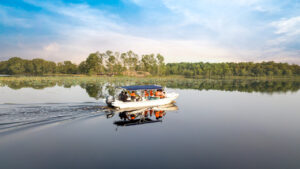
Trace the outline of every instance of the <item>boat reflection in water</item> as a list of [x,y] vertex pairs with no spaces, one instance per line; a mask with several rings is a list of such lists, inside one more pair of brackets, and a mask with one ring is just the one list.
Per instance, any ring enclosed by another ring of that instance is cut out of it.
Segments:
[[128,126],[146,124],[160,122],[162,122],[163,118],[166,114],[166,113],[170,111],[174,111],[178,110],[178,107],[177,106],[173,104],[168,104],[170,105],[166,105],[157,107],[146,108],[134,110],[130,110],[114,112],[107,113],[107,118],[110,118],[118,114],[120,120],[114,121],[114,124],[117,126]]

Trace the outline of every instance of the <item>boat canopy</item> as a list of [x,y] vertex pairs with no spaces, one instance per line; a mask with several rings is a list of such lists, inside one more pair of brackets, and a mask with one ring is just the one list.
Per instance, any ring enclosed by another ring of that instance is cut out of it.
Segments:
[[123,86],[119,87],[127,90],[145,90],[158,89],[162,89],[162,87],[157,85],[141,85],[137,86]]

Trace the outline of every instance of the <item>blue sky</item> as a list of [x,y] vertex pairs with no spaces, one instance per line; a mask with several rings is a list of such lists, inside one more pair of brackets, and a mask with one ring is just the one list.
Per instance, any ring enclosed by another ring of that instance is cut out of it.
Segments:
[[111,50],[123,52],[132,50],[139,54],[160,53],[165,56],[166,62],[195,62],[199,61],[210,62],[231,62],[252,61],[256,62],[273,60],[279,62],[286,62],[300,64],[300,0],[294,0],[208,0],[115,0],[106,1],[60,0],[44,1],[34,0],[1,0],[0,5],[0,60],[5,60],[13,56],[17,56],[25,58],[42,58],[55,61],[71,60],[78,63],[86,58],[90,52]]

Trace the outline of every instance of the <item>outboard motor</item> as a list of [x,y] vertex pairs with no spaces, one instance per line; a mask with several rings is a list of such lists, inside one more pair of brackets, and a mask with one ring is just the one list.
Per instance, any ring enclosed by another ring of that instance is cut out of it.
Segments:
[[112,107],[112,102],[116,101],[115,100],[114,96],[107,96],[106,99],[106,104],[111,107]]

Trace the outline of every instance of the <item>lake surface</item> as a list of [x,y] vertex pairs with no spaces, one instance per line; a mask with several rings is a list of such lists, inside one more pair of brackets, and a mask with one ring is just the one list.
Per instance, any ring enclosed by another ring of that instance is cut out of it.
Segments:
[[174,106],[153,110],[145,110],[138,112],[135,121],[126,120],[124,123],[124,117],[117,112],[103,110],[104,103],[101,99],[109,94],[115,94],[116,83],[63,85],[58,83],[42,86],[30,85],[22,83],[2,82],[0,89],[0,168],[146,168],[239,168],[260,168],[265,169],[300,168],[300,87],[299,82],[287,81],[213,81],[205,82],[200,81],[172,82],[164,82],[163,84],[168,92],[176,92],[180,94]]

